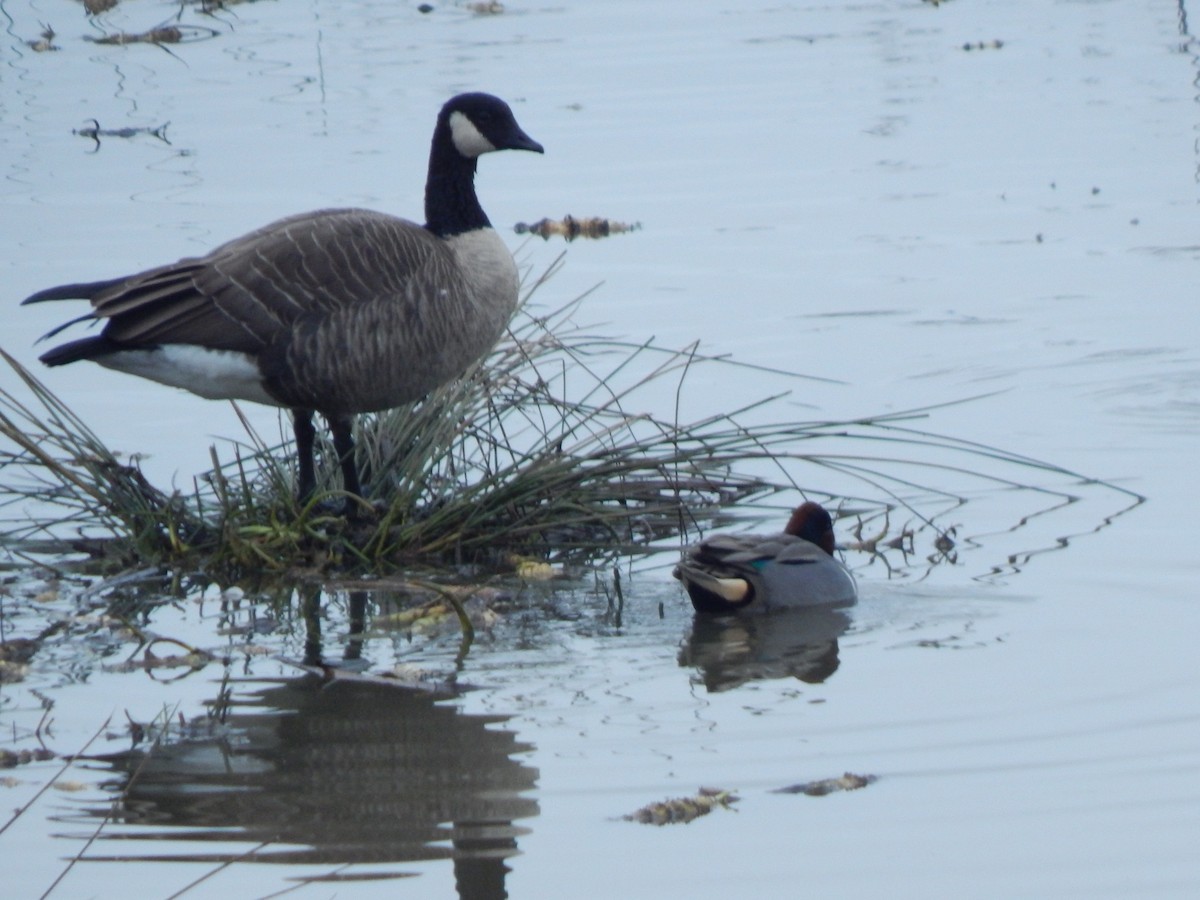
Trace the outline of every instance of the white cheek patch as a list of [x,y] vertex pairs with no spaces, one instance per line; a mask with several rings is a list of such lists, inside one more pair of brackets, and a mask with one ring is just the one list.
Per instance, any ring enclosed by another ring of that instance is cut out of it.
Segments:
[[450,115],[449,122],[453,142],[459,153],[466,157],[473,158],[485,153],[492,152],[497,149],[477,128],[465,114],[455,111]]

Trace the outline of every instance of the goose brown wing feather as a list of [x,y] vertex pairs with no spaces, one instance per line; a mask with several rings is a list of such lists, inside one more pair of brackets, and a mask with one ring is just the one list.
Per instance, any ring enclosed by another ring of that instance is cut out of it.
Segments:
[[96,317],[116,318],[160,305],[169,305],[172,299],[182,299],[195,292],[192,276],[202,266],[197,260],[185,259],[169,266],[152,269],[123,280],[91,297]]
[[416,223],[366,210],[326,210],[283,219],[220,246],[204,257],[187,259],[142,273],[109,287],[92,298],[95,317],[108,319],[105,336],[125,345],[184,343],[256,354],[303,318],[319,317],[362,304],[399,302],[414,306],[418,300],[408,283],[419,270],[434,272],[447,268],[448,254],[436,238]]
[[372,302],[395,299],[415,275],[448,254],[441,242],[424,228],[407,220],[365,210],[329,210],[285,219],[217,248],[210,256],[210,263],[197,279],[197,285],[230,315],[241,315],[243,307],[253,305],[275,322],[291,322],[302,316],[333,311]]
[[[300,316],[259,359],[265,382],[273,394],[293,406],[308,407],[340,415],[381,410],[415,400],[464,371],[496,342],[511,309],[492,310],[476,305],[460,275],[454,271],[455,261],[439,242],[420,271],[407,279],[398,278],[372,286],[371,300]],[[329,379],[333,359],[337,364],[337,380]],[[347,345],[354,347],[354,353],[344,352]],[[391,272],[385,264],[378,271]]]

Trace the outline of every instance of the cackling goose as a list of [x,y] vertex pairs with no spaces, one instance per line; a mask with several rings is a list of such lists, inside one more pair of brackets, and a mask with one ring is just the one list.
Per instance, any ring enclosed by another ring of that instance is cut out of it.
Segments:
[[314,492],[313,411],[328,420],[347,492],[362,493],[352,451],[351,416],[412,402],[463,372],[493,347],[517,306],[518,275],[514,261],[479,204],[473,184],[478,156],[505,148],[543,153],[543,147],[523,132],[506,102],[482,92],[452,97],[440,111],[433,135],[425,194],[425,225],[365,209],[326,209],[285,218],[222,245],[207,254],[116,279],[55,287],[33,294],[24,303],[66,299],[89,299],[92,311],[49,332],[48,338],[79,321],[105,321],[101,333],[57,346],[40,357],[50,367],[85,359],[213,399],[248,400],[292,409],[298,456],[298,493],[303,501]]

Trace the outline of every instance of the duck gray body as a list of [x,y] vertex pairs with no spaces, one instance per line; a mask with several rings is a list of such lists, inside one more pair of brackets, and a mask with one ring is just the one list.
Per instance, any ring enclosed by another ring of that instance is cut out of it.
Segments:
[[323,413],[332,428],[347,490],[359,493],[349,434],[349,417],[411,402],[465,371],[493,347],[517,306],[519,278],[513,259],[478,204],[473,183],[478,155],[500,149],[543,150],[520,129],[506,104],[486,94],[465,94],[451,99],[441,110],[433,137],[426,191],[426,225],[362,208],[320,210],[283,219],[221,245],[203,257],[188,258],[123,278],[51,288],[31,296],[25,303],[72,298],[90,299],[92,312],[74,321],[104,320],[102,334],[59,345],[40,358],[51,367],[83,359],[190,391],[207,398],[248,400],[292,409],[295,413],[302,497],[313,490],[311,412]]
[[833,556],[834,542],[831,517],[820,505],[808,501],[796,510],[783,533],[769,535],[714,535],[687,549],[674,574],[683,583],[696,611],[710,613],[726,613],[744,610],[764,610],[810,606],[845,606],[857,602],[857,589],[853,575]]

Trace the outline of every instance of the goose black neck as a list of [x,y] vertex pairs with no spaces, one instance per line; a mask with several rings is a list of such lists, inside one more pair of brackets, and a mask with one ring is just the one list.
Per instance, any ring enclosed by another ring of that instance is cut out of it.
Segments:
[[490,222],[479,203],[474,186],[477,159],[462,156],[454,146],[447,123],[439,122],[432,143],[425,194],[426,227],[439,237],[448,237],[476,229],[490,227]]

